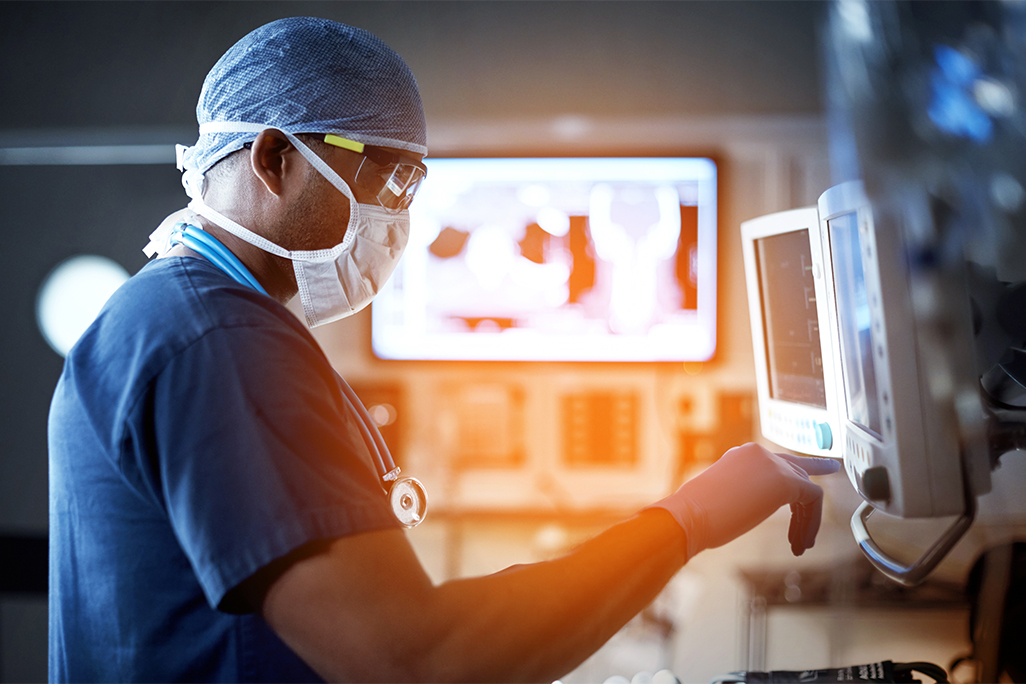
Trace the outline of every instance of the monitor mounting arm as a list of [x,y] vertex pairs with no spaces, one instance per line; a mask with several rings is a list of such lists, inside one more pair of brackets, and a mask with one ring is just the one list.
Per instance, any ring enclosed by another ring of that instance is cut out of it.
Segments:
[[[966,454],[962,451],[961,456],[963,487],[964,511],[952,525],[914,562],[906,564],[893,558],[878,545],[868,530],[867,521],[876,509],[867,501],[863,501],[851,519],[851,526],[855,539],[871,564],[883,574],[894,581],[907,586],[915,586],[923,581],[966,533],[974,521],[977,510],[977,501],[972,489]],[[987,437],[992,471],[996,467],[1001,456],[1013,450],[1026,450],[1026,408],[997,404],[987,392],[983,392],[982,397],[987,405],[988,424]]]
[[864,554],[873,566],[891,580],[907,586],[913,586],[922,582],[936,567],[968,530],[974,521],[977,508],[976,498],[971,490],[964,452],[962,458],[964,511],[959,517],[944,533],[921,557],[909,564],[905,564],[893,558],[872,539],[866,523],[868,519],[876,509],[867,501],[863,501],[851,518],[851,527],[855,538]]

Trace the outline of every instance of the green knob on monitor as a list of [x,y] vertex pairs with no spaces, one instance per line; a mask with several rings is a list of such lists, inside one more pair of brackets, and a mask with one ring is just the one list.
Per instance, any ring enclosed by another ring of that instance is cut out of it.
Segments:
[[828,423],[824,422],[815,422],[815,428],[816,442],[819,449],[828,450],[832,447],[832,432]]

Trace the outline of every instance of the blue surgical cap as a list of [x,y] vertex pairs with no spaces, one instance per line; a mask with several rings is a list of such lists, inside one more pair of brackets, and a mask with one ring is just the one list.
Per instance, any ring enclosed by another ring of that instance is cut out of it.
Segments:
[[[366,144],[404,149],[422,155],[427,153],[425,117],[415,77],[400,56],[370,32],[329,20],[305,16],[276,20],[249,33],[228,50],[211,69],[204,82],[196,109],[199,125],[216,121],[257,123],[292,133],[332,133]],[[219,160],[256,138],[255,132],[231,132],[201,133],[195,145],[184,150],[179,162],[185,172],[203,174]]]

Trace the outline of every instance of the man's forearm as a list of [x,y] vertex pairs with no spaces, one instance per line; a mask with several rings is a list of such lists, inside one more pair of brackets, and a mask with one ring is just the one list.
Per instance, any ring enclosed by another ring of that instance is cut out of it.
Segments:
[[686,561],[684,533],[666,511],[654,510],[641,513],[579,546],[567,555],[551,561],[515,567],[494,575],[450,581],[438,587],[433,609],[439,630],[421,661],[425,668],[419,678],[438,681],[552,681],[580,664],[650,602]]
[[617,525],[557,560],[514,567],[490,576],[454,580],[435,586],[427,577],[402,532],[376,532],[335,540],[325,551],[296,562],[273,583],[263,601],[263,615],[270,625],[296,653],[328,681],[550,681],[576,667],[653,599],[686,560],[684,532],[665,510],[650,510]]

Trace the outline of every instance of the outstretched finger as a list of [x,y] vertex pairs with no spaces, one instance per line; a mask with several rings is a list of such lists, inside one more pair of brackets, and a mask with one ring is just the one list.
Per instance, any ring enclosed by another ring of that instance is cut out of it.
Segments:
[[840,468],[840,461],[831,458],[809,457],[799,456],[783,453],[778,453],[779,456],[789,463],[800,468],[807,474],[811,476],[816,475],[825,475],[837,472]]
[[800,478],[805,481],[809,481],[809,474],[803,469],[799,466],[789,461],[785,461],[786,465]]

